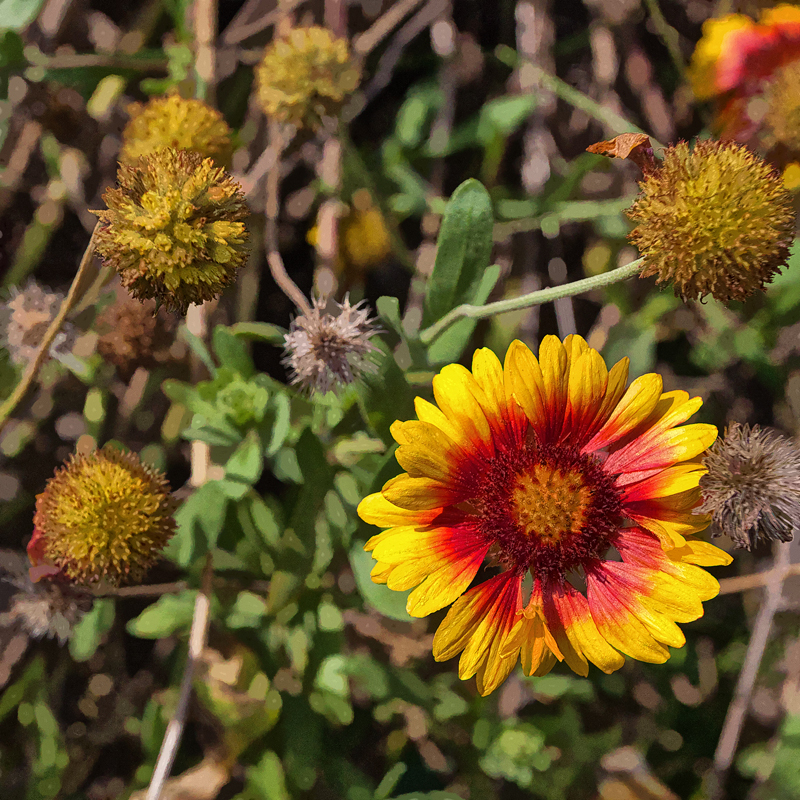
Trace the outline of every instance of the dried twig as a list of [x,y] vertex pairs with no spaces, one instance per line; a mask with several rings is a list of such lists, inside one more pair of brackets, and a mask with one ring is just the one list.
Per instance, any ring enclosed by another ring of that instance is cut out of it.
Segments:
[[774,568],[762,572],[728,578],[720,580],[720,590],[719,595],[731,594],[771,585],[776,582],[782,582],[790,577],[800,575],[800,564],[792,564],[785,568]]
[[744,663],[737,682],[733,698],[727,712],[714,758],[713,772],[710,777],[709,794],[712,800],[720,800],[724,795],[724,785],[727,774],[733,761],[750,704],[759,668],[768,640],[774,617],[780,606],[784,581],[790,569],[790,543],[782,543],[776,547],[774,573],[778,576],[766,584],[763,600],[754,624]]
[[425,0],[400,0],[390,6],[385,13],[378,18],[368,30],[356,37],[353,43],[353,49],[359,56],[364,57],[373,49],[409,14]]
[[0,406],[0,434],[9,422],[10,416],[35,382],[37,376],[48,355],[49,349],[55,339],[67,317],[79,298],[93,263],[94,245],[97,230],[96,226],[87,245],[68,293],[62,302],[58,313],[52,321],[39,345],[35,356],[12,393]]
[[277,122],[270,121],[269,149],[273,149],[276,154],[272,167],[267,174],[267,192],[265,238],[265,247],[268,265],[273,278],[280,289],[297,307],[303,313],[309,313],[311,309],[307,299],[302,291],[287,273],[278,249],[277,234],[277,220],[279,209],[280,169],[280,158],[286,144]]
[[210,609],[211,587],[213,575],[213,563],[210,552],[207,557],[203,575],[201,591],[197,595],[189,637],[188,654],[175,711],[167,726],[151,781],[146,796],[146,800],[159,800],[166,781],[170,774],[185,725],[195,668],[206,646],[210,617]]

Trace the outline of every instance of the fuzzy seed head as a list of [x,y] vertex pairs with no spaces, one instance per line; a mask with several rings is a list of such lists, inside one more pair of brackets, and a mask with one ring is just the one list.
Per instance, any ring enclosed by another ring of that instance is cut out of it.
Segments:
[[162,309],[157,309],[153,300],[142,302],[128,296],[104,310],[97,320],[96,328],[100,333],[97,345],[98,352],[105,360],[114,364],[123,380],[128,381],[138,367],[150,368],[158,362],[159,356],[171,345],[174,320]]
[[112,585],[140,581],[174,533],[176,504],[163,475],[143,464],[137,455],[107,446],[89,455],[74,455],[48,482],[44,492],[37,496],[34,524],[37,537],[36,548],[28,547],[33,560],[52,564],[67,581],[82,585],[104,581]]
[[145,104],[134,103],[128,106],[128,112],[131,117],[123,132],[123,144],[120,154],[120,161],[129,165],[135,165],[139,158],[151,154],[164,147],[196,151],[205,158],[211,158],[218,166],[229,167],[233,149],[230,129],[220,112],[200,100],[183,98],[176,93],[164,97],[154,98]]
[[328,29],[312,26],[292,29],[284,36],[273,41],[267,48],[263,58],[256,70],[259,100],[266,115],[281,122],[313,128],[318,127],[322,117],[337,115],[347,96],[355,90],[360,80],[360,68],[351,60],[347,40],[335,37]]
[[369,340],[378,330],[362,301],[352,306],[346,296],[343,303],[336,303],[339,312],[333,315],[323,312],[327,301],[319,298],[315,299],[310,311],[295,318],[291,324],[290,331],[285,337],[285,356],[283,362],[291,371],[291,383],[300,385],[311,392],[325,393],[353,383],[364,371],[373,371],[374,365],[369,359],[370,354],[378,349]]
[[751,549],[759,541],[791,541],[796,530],[800,529],[800,453],[793,443],[773,431],[734,423],[727,429],[723,438],[716,441],[707,452],[704,462],[709,472],[701,478],[700,485],[703,501],[695,513],[712,513],[712,535],[725,534],[733,540],[736,546]]
[[[13,363],[22,366],[32,361],[47,330],[60,308],[64,296],[30,280],[22,291],[15,288],[11,290],[11,296],[0,309],[0,343],[8,350]],[[61,328],[49,350],[50,356],[57,358],[70,352],[77,336],[77,330],[67,321]]]
[[778,71],[767,93],[768,108],[764,121],[777,141],[793,150],[800,150],[800,61],[793,61]]
[[243,221],[249,214],[240,186],[222,169],[214,166],[214,162],[191,151],[165,148],[142,158],[133,166],[120,165],[117,188],[109,188],[104,195],[108,210],[95,212],[102,222],[96,238],[96,250],[103,260],[117,271],[124,286],[138,299],[154,298],[170,309],[185,313],[189,305],[212,299],[234,280],[237,272],[247,260],[247,232]]
[[656,275],[658,283],[672,282],[676,294],[685,300],[701,298],[708,294],[721,301],[743,300],[765,286],[786,263],[795,228],[795,213],[790,196],[772,167],[744,147],[733,142],[700,141],[691,150],[684,142],[666,149],[662,164],[640,183],[641,194],[627,213],[637,226],[629,237],[645,259],[642,277]]

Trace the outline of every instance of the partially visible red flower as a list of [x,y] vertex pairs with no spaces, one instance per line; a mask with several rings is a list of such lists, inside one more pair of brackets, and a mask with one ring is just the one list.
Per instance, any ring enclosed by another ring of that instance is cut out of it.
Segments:
[[[741,14],[731,14],[707,20],[703,26],[703,35],[695,50],[689,72],[694,95],[700,100],[717,99],[716,126],[722,137],[736,140],[767,151],[774,145],[773,139],[765,129],[764,120],[769,104],[768,91],[778,72],[789,64],[800,61],[800,6],[783,4],[763,11],[758,21]],[[792,154],[785,154],[775,159],[782,169],[792,160]]]

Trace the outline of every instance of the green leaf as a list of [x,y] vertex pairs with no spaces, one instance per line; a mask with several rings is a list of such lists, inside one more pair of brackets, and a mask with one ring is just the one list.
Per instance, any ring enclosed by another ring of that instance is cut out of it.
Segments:
[[392,423],[398,419],[408,419],[414,416],[414,394],[394,356],[386,347],[383,342],[377,342],[383,354],[378,370],[374,373],[365,373],[356,388],[363,414],[369,426],[385,443],[389,444],[393,442],[389,429]]
[[137,617],[129,621],[126,628],[131,635],[147,639],[160,639],[180,630],[188,630],[193,616],[195,601],[197,594],[197,590],[187,590],[175,595],[164,595],[153,604],[149,606]]
[[218,485],[219,481],[210,481],[200,487],[184,501],[176,513],[177,531],[163,552],[164,556],[183,567],[188,567],[199,557],[204,555],[215,546],[225,521],[228,499]]
[[375,562],[370,553],[364,551],[362,543],[357,542],[350,551],[349,557],[358,589],[367,604],[372,606],[382,614],[392,619],[404,621],[412,621],[412,617],[406,611],[407,599],[411,590],[400,592],[389,589],[386,585],[374,583],[370,578],[370,574]]
[[399,299],[394,296],[380,296],[376,302],[376,306],[379,317],[393,330],[404,339],[404,333],[399,306]]
[[250,767],[247,771],[246,791],[250,793],[245,796],[254,800],[292,800],[287,789],[283,767],[277,754],[271,751],[267,751],[256,766]]
[[208,349],[203,341],[189,330],[184,323],[179,329],[178,334],[178,338],[183,340],[208,369],[212,376],[216,375],[217,369],[213,359]]
[[28,26],[36,17],[44,4],[44,0],[0,0],[0,22],[3,28],[19,31]]
[[225,474],[230,479],[243,482],[247,484],[253,484],[257,482],[262,472],[263,464],[260,439],[256,431],[251,430],[235,450],[225,466]]
[[213,345],[215,353],[220,364],[238,373],[245,378],[249,378],[255,374],[255,368],[243,342],[225,326],[217,325],[213,332]]
[[273,324],[262,322],[240,322],[231,326],[230,329],[236,337],[247,339],[254,339],[270,344],[283,347],[284,343],[284,339],[287,331],[279,326]]
[[104,636],[113,625],[115,617],[115,606],[112,599],[96,599],[92,608],[80,621],[75,627],[69,642],[69,648],[70,654],[75,661],[84,662],[90,659],[96,651]]
[[275,455],[285,442],[291,430],[291,406],[289,398],[287,394],[282,392],[276,394],[273,399],[274,417],[270,439],[266,451],[266,456],[271,456]]
[[456,189],[447,205],[439,234],[437,252],[433,270],[427,285],[422,326],[430,325],[456,306],[475,297],[490,260],[492,246],[493,216],[491,201],[485,188],[477,180],[469,179]]
[[[459,360],[477,324],[477,319],[462,319],[455,323],[436,339],[430,346],[428,352],[429,362],[433,365],[443,363],[453,363]],[[500,266],[492,265],[485,271],[475,294],[468,302],[474,305],[483,305],[494,287],[500,275]]]

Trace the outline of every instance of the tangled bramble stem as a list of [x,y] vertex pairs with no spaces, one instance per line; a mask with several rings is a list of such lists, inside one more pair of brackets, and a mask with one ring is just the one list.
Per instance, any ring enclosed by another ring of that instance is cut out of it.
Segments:
[[426,345],[430,344],[450,327],[461,319],[481,319],[512,311],[524,309],[550,301],[572,296],[594,289],[604,287],[630,278],[641,270],[644,259],[641,258],[603,274],[589,277],[570,283],[540,290],[516,297],[506,299],[480,306],[465,304],[456,307],[438,321],[422,331],[419,337],[421,342]]
[[39,372],[47,357],[49,349],[55,339],[67,317],[80,297],[90,271],[94,249],[95,238],[99,228],[96,224],[67,295],[62,302],[57,314],[50,324],[37,349],[36,354],[17,385],[11,394],[0,406],[0,434],[6,426],[12,413],[34,383]]

